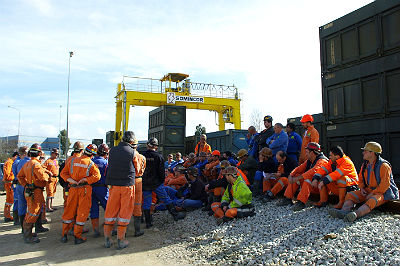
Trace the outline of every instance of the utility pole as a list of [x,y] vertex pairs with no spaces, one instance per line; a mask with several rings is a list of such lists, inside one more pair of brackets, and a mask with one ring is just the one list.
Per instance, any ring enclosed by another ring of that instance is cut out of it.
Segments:
[[69,127],[69,104],[70,86],[70,65],[71,57],[73,56],[73,52],[71,50],[69,53],[69,60],[68,77],[68,88],[67,105],[67,116],[66,133],[66,147],[64,152],[65,156],[65,158],[67,158],[67,154],[69,149],[68,141]]
[[14,109],[18,111],[19,116],[18,125],[18,132],[17,141],[17,145],[18,145],[20,134],[20,121],[21,113],[19,109],[15,107],[11,106],[8,106],[8,108]]

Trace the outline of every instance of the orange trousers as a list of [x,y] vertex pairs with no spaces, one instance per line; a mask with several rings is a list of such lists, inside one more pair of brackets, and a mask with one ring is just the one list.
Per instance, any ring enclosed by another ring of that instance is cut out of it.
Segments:
[[221,203],[219,202],[214,202],[213,204],[212,202],[211,208],[214,213],[214,217],[219,218],[221,218],[225,216],[231,218],[235,218],[237,215],[237,208],[228,208],[225,213],[221,207]]
[[299,181],[300,185],[296,183],[291,184],[289,183],[285,191],[284,195],[286,198],[293,199],[298,188],[301,186],[300,192],[297,196],[297,200],[298,200],[306,204],[311,193],[318,194],[319,194],[319,192],[318,188],[314,188],[311,184],[313,182],[309,179],[303,180],[303,179]]
[[90,211],[92,199],[91,196],[92,192],[92,188],[89,184],[84,186],[76,187],[71,187],[68,194],[67,201],[62,218],[64,224],[73,224],[74,220],[78,226],[83,226],[88,218]]
[[6,193],[6,200],[4,210],[4,216],[7,218],[12,218],[10,210],[11,210],[11,206],[13,205],[14,197],[14,192],[12,188],[12,182],[6,182],[5,181],[4,186]]
[[142,189],[142,178],[136,178],[135,180],[135,184],[134,188],[135,190],[134,197],[134,201],[133,216],[139,217],[142,216],[142,196],[143,198]]
[[116,221],[119,226],[126,226],[129,224],[134,208],[135,186],[112,186],[109,192],[109,197],[108,199],[104,217],[106,225],[113,225]]
[[384,195],[382,194],[374,194],[370,193],[371,191],[372,190],[367,190],[368,195],[364,196],[362,195],[361,190],[357,190],[359,191],[352,191],[347,193],[345,199],[345,201],[350,200],[354,203],[365,203],[370,209],[371,210],[387,202],[388,201],[384,200]]
[[272,195],[276,195],[288,185],[288,178],[284,177],[281,177],[277,179],[264,179],[263,182],[263,193],[265,193],[266,191],[270,191],[274,194]]
[[58,179],[52,177],[46,185],[46,191],[47,199],[54,198],[54,195],[56,191],[57,183]]
[[43,194],[43,190],[37,187],[34,191],[33,196],[25,197],[25,198],[27,202],[27,210],[25,218],[24,222],[28,223],[35,223],[39,217],[40,214],[43,206],[44,206],[45,202]]

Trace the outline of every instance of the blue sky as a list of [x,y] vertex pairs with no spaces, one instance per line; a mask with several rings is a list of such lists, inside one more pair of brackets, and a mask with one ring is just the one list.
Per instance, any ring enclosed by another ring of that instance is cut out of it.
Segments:
[[[327,1],[323,0],[251,1],[103,1],[0,0],[0,46],[2,53],[0,63],[0,136],[16,135],[18,130],[18,111],[6,107],[10,105],[21,110],[21,134],[32,136],[56,136],[59,130],[61,105],[61,128],[65,128],[68,66],[68,52],[73,50],[75,55],[71,58],[70,137],[84,139],[105,138],[105,132],[114,129],[115,117],[114,97],[117,84],[124,75],[160,78],[167,72],[179,72],[189,74],[192,81],[198,82],[237,85],[242,96],[242,128],[248,128],[250,114],[255,108],[274,117],[274,121],[285,123],[287,118],[322,111],[318,27],[361,7],[372,0],[345,0]],[[205,125],[208,132],[218,130],[212,112],[189,110],[187,114],[187,135],[193,135],[197,124]],[[139,139],[147,139],[148,113],[153,107],[135,107],[131,109],[130,129],[136,132]]]

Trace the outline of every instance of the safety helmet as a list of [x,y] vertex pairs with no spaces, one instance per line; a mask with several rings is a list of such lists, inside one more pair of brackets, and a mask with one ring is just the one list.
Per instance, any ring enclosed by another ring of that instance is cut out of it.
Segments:
[[267,121],[272,123],[273,119],[272,116],[268,115],[263,117],[265,118],[262,120]]
[[312,122],[314,121],[313,116],[309,114],[305,114],[307,115],[304,115],[300,121],[301,123]]
[[364,147],[360,149],[365,150],[379,154],[383,153],[382,152],[382,148],[380,144],[376,142],[371,141],[371,142],[366,143]]
[[238,157],[240,158],[246,155],[248,155],[248,151],[245,149],[240,149],[237,154]]
[[109,148],[107,144],[103,143],[99,145],[97,152],[98,155],[102,156],[108,154],[110,149]]
[[220,156],[221,155],[219,150],[215,150],[212,152],[212,156]]
[[308,143],[308,144],[306,148],[307,149],[311,151],[313,151],[319,153],[321,152],[321,148],[319,144],[315,142],[312,142]]
[[151,138],[147,141],[147,145],[152,146],[158,146],[159,144],[157,138],[153,137]]
[[79,152],[84,149],[84,144],[82,142],[78,141],[76,141],[73,146],[73,150],[76,152]]
[[94,144],[91,144],[87,145],[84,152],[85,154],[90,156],[92,155],[96,155],[97,153],[97,146]]
[[38,143],[34,143],[30,148],[28,154],[30,156],[31,156],[35,157],[40,156],[41,152],[42,152],[42,148],[41,147]]

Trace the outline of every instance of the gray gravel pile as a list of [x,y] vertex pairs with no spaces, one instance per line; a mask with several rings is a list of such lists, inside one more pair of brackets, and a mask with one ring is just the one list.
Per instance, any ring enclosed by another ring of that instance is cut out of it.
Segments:
[[276,201],[266,204],[256,201],[257,216],[240,219],[217,226],[213,217],[209,217],[206,212],[199,210],[189,213],[184,220],[176,222],[165,212],[154,214],[154,223],[159,231],[165,235],[159,256],[166,260],[177,263],[202,265],[207,264],[215,265],[226,264],[254,265],[289,264],[358,265],[400,265],[400,219],[393,215],[376,211],[352,224],[330,217],[326,208],[307,208],[299,212],[293,212],[289,206],[280,207],[276,206]]

